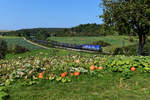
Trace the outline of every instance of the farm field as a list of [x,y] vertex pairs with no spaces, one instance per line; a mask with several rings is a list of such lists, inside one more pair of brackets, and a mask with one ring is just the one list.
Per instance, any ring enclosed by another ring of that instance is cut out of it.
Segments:
[[30,50],[44,49],[44,48],[34,45],[24,40],[23,37],[10,37],[6,36],[8,37],[0,37],[0,39],[2,39],[6,40],[7,44],[8,42],[8,47],[10,47],[12,45],[19,45],[24,46]]
[[137,43],[137,41],[136,37],[132,38],[134,39],[134,42],[130,42],[129,39],[129,37],[127,36],[102,36],[100,37],[49,37],[48,40],[52,40],[64,43],[77,44],[81,44],[79,45],[84,44],[90,44],[97,41],[101,40],[105,42],[109,43],[112,45],[105,47],[103,47],[103,51],[106,52],[108,52],[113,49],[117,47],[122,47],[123,45],[123,40],[124,42],[124,46],[128,46],[133,45]]
[[52,40],[64,43],[77,44],[90,44],[97,41],[101,40],[109,43],[113,45],[114,46],[116,46],[121,47],[122,45],[122,41],[126,42],[125,43],[125,47],[126,46],[134,44],[132,43],[128,40],[130,38],[127,36],[102,36],[100,37],[49,37],[48,40]]

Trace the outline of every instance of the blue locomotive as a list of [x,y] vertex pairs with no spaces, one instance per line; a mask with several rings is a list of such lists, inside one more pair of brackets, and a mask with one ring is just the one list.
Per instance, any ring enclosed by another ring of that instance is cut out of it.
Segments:
[[101,45],[91,45],[83,44],[82,47],[82,49],[88,50],[101,51],[102,51],[102,49]]

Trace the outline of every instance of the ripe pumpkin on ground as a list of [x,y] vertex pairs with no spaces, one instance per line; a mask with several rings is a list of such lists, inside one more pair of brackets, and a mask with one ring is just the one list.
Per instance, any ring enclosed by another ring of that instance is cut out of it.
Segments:
[[80,63],[80,60],[76,60],[73,62],[77,63]]
[[137,69],[135,67],[131,67],[131,71],[135,71]]
[[69,72],[65,72],[63,73],[67,75],[68,73]]
[[80,72],[76,72],[75,71],[74,76],[79,76]]
[[67,74],[66,73],[62,73],[61,76],[61,77],[65,78],[63,77],[66,77]]
[[96,68],[99,70],[102,70],[104,68],[101,66]]
[[38,78],[43,79],[44,78],[44,74],[43,73],[39,73],[38,76]]
[[92,72],[95,68],[95,66],[93,65],[91,65],[90,70],[92,70]]
[[71,73],[70,72],[70,76],[73,76],[75,74]]

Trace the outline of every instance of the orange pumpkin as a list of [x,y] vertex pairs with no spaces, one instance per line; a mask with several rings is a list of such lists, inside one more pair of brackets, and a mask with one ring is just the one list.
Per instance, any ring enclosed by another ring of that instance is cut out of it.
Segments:
[[63,73],[67,75],[68,73],[69,72],[65,72]]
[[66,77],[66,73],[63,73],[62,72],[61,77],[65,78],[63,77]]
[[74,76],[78,76],[80,73],[81,72],[76,72],[75,71]]
[[104,68],[101,66],[96,69],[101,70]]
[[91,65],[90,70],[94,71],[93,70],[95,69],[94,65]]
[[73,76],[75,74],[71,73],[70,72],[70,76]]
[[75,60],[76,63],[80,63],[80,60]]
[[44,77],[43,73],[39,73],[38,76],[38,78],[43,79],[41,78],[45,78]]
[[137,69],[135,67],[131,67],[131,70],[134,71]]

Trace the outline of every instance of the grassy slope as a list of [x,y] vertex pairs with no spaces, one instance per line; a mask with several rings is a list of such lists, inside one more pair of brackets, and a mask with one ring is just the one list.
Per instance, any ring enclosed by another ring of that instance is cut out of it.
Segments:
[[149,100],[150,98],[150,74],[137,74],[135,73],[130,79],[126,80],[120,80],[120,78],[118,74],[114,73],[106,73],[105,77],[97,79],[91,78],[92,79],[84,77],[84,79],[80,79],[80,81],[77,80],[77,78],[74,82],[68,83],[60,83],[45,81],[44,80],[39,83],[41,84],[30,86],[20,86],[16,84],[15,86],[12,86],[12,88],[9,88],[10,100]]
[[15,45],[19,45],[27,47],[29,50],[42,49],[43,49],[43,48],[32,44],[26,41],[21,37],[10,37],[6,36],[8,37],[0,37],[0,39],[2,39],[6,40],[6,43],[7,41],[9,48],[12,44]]

